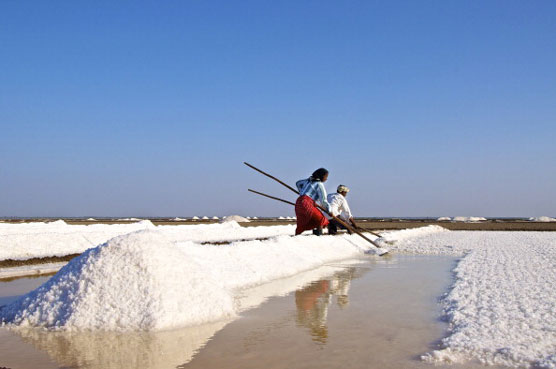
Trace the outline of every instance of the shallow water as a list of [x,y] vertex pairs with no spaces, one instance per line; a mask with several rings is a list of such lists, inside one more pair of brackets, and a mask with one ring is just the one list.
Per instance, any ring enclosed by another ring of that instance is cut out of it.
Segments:
[[[309,273],[244,292],[244,299],[253,301],[251,306],[259,306],[245,312],[236,321],[224,321],[202,326],[157,333],[56,333],[33,329],[11,331],[0,328],[0,367],[17,368],[177,368],[341,368],[485,368],[469,363],[462,365],[434,366],[421,362],[419,356],[435,348],[436,343],[446,334],[447,325],[439,320],[440,310],[438,299],[451,284],[451,271],[457,260],[447,257],[413,256],[396,255],[378,259],[370,258],[358,263],[348,262],[329,265]],[[34,288],[47,279],[36,278],[0,283],[0,306]],[[266,298],[270,296],[293,290],[284,296]]]

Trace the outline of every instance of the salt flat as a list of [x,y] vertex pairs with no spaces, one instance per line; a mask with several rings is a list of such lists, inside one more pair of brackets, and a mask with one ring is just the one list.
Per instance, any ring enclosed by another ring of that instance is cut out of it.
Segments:
[[[251,304],[240,304],[246,290],[336,261],[359,257],[378,257],[365,254],[371,248],[357,236],[320,237],[313,236],[289,237],[294,226],[242,228],[233,224],[158,227],[142,223],[143,230],[127,233],[90,250],[70,263],[42,287],[0,310],[0,318],[7,326],[38,326],[58,330],[160,330],[233,318]],[[442,348],[423,355],[424,360],[432,362],[464,362],[476,359],[485,364],[543,368],[556,368],[556,232],[513,232],[449,231],[437,226],[388,232],[384,237],[393,253],[436,255],[451,255],[459,258],[450,288],[442,298],[443,316],[449,323],[449,330],[442,342]],[[262,235],[271,237],[265,240],[238,241],[225,245],[202,245],[205,240],[254,238]],[[84,229],[70,229],[65,233],[78,240]],[[26,237],[25,233],[7,232],[14,237]],[[55,243],[60,249],[71,248],[69,244]],[[178,296],[170,292],[177,288],[184,292]],[[45,232],[31,233],[47,239]],[[111,232],[109,228],[102,231],[104,236]]]

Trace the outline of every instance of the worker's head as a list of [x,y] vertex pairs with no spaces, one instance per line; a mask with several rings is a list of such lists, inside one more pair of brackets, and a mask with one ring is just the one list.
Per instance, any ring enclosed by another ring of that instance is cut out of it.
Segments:
[[316,181],[319,181],[324,182],[327,180],[329,172],[324,168],[320,168],[313,172],[313,173],[311,176],[312,179]]
[[343,195],[344,197],[348,195],[346,194],[350,191],[348,187],[344,185],[340,185],[337,187],[337,191],[338,193]]

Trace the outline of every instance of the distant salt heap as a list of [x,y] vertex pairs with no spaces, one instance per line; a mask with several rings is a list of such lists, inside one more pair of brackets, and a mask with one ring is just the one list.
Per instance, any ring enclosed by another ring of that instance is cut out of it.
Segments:
[[438,220],[436,221],[451,221],[451,218],[449,217],[440,217],[436,219]]
[[529,221],[540,222],[556,222],[556,218],[554,218],[546,216],[541,216],[539,217],[533,217],[529,218]]
[[483,217],[476,217],[472,216],[468,217],[462,216],[457,216],[453,218],[453,221],[458,222],[473,222],[486,221],[487,219]]
[[246,218],[239,215],[229,215],[231,216],[226,216],[221,219],[220,222],[221,223],[232,222],[232,221],[239,222],[249,222],[250,220]]
[[[0,309],[0,321],[4,324],[12,324],[20,326],[36,326],[54,329],[71,330],[156,330],[214,321],[234,314],[233,297],[204,271],[201,266],[177,248],[158,232],[145,230],[117,237],[95,248],[90,249],[72,261],[41,287],[11,304]],[[186,272],[189,278],[179,278]],[[219,301],[219,305],[206,302]]]

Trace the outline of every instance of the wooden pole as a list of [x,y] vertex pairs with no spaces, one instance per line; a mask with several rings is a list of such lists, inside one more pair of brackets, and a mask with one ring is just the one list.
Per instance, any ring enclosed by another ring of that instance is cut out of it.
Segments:
[[285,183],[273,176],[261,170],[246,162],[244,162],[244,164],[251,168],[268,177],[274,180],[283,185],[295,193],[299,195],[299,192],[295,189]]
[[266,194],[250,189],[247,190],[249,191],[258,194],[265,197],[280,201],[291,205],[295,206],[295,203],[285,200],[272,196]]
[[[382,247],[359,232],[342,220],[328,212],[328,211],[318,204],[315,205],[322,211],[327,214],[351,232],[358,234],[361,237],[378,248]],[[288,188],[297,194],[299,194],[299,192],[275,177],[251,165],[244,161],[244,164],[266,176],[274,180]],[[275,199],[281,201],[286,202],[288,201],[282,200],[268,195],[260,194],[264,196]],[[256,192],[251,190],[250,190],[252,192]]]

